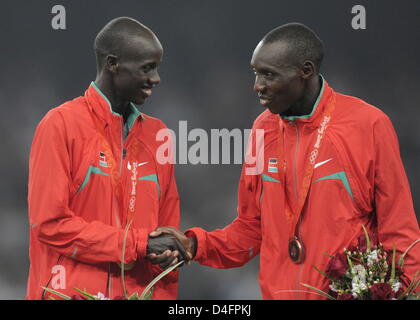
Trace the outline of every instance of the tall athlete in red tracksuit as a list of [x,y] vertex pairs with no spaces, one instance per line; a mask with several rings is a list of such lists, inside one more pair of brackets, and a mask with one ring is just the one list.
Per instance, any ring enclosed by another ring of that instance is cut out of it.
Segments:
[[[125,226],[129,223],[125,253],[125,285],[127,293],[140,292],[163,270],[145,259],[148,249],[171,263],[176,255],[164,256],[158,246],[172,244],[176,248],[173,238],[160,239],[160,243],[148,240],[148,233],[161,225],[179,227],[179,201],[172,164],[161,165],[156,159],[156,150],[159,146],[155,134],[166,126],[159,120],[140,113],[133,103],[142,104],[160,80],[157,69],[162,57],[162,48],[159,41],[150,29],[129,18],[119,18],[110,22],[98,35],[95,41],[98,69],[97,79],[89,86],[84,95],[51,110],[42,120],[36,130],[30,156],[29,189],[30,251],[30,267],[27,294],[27,299],[47,299],[50,294],[40,287],[48,287],[70,296],[76,293],[73,288],[85,289],[94,295],[100,292],[111,298],[123,295],[120,267]],[[156,285],[153,295],[153,299],[175,299],[177,295],[178,273],[174,271]]]
[[[239,267],[260,253],[260,266],[259,281],[264,299],[320,299],[318,295],[302,292],[290,292],[307,289],[300,284],[305,283],[328,292],[328,280],[316,271],[313,265],[324,271],[330,259],[323,253],[334,254],[357,244],[357,237],[363,234],[362,224],[381,241],[386,249],[391,250],[395,244],[399,255],[403,253],[420,235],[408,182],[400,156],[397,137],[390,120],[383,112],[361,100],[335,92],[318,73],[323,56],[323,45],[313,31],[300,24],[290,24],[278,28],[267,34],[254,51],[251,63],[256,75],[255,85],[261,104],[267,108],[254,122],[252,134],[258,129],[264,130],[264,170],[254,176],[245,173],[256,164],[245,164],[240,178],[238,198],[238,217],[224,229],[207,232],[199,227],[186,231],[187,238],[181,233],[168,228],[160,230],[177,236],[200,264],[218,268]],[[420,243],[406,255],[403,279],[408,282],[420,268]]]

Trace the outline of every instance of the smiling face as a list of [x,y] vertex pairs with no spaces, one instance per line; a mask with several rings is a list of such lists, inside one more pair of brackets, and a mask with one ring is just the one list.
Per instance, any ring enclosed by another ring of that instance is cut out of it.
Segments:
[[296,105],[300,103],[304,95],[306,75],[302,71],[298,61],[291,56],[287,43],[280,41],[265,44],[261,41],[254,51],[251,62],[251,67],[253,68],[255,75],[254,91],[258,93],[261,105],[269,109],[271,113],[278,114],[284,114]]
[[109,68],[113,75],[112,79],[114,92],[117,97],[122,101],[130,101],[136,104],[143,104],[148,97],[152,94],[152,88],[160,83],[160,78],[157,70],[162,60],[163,52],[162,46],[157,38],[153,36],[149,38],[139,37],[133,38],[126,46],[119,57],[115,57],[115,61],[108,62],[110,66]]

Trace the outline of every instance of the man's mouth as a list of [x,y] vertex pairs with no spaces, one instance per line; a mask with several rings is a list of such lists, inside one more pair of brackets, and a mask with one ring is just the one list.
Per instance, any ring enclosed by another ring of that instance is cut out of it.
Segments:
[[152,89],[150,88],[142,88],[141,91],[144,95],[146,97],[150,97],[152,93]]
[[259,96],[260,104],[263,106],[267,106],[267,105],[270,101],[271,99],[269,97],[262,95],[257,95]]

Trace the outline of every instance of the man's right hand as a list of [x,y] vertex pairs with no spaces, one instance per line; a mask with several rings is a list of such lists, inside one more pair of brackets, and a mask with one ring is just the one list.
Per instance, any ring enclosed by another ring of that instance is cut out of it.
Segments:
[[191,260],[195,257],[196,253],[197,245],[197,241],[195,237],[191,238],[187,237],[184,233],[172,227],[160,227],[156,229],[155,234],[166,234],[171,235],[176,237],[176,238],[182,245],[185,249],[186,251],[187,256],[188,254],[187,264],[189,264]]
[[183,245],[179,242],[175,236],[170,234],[161,232],[157,233],[153,231],[149,236],[147,248],[147,259],[151,261],[154,264],[159,264],[162,269],[165,269],[169,266],[175,264],[179,261],[189,261],[189,255],[186,251]]

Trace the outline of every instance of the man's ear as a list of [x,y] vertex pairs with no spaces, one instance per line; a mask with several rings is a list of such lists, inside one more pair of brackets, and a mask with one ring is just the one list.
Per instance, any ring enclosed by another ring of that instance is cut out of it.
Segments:
[[316,73],[316,69],[314,64],[312,61],[306,60],[303,64],[301,70],[302,76],[304,79],[308,79],[309,78]]
[[118,57],[114,55],[107,55],[106,60],[106,69],[110,71],[112,73],[117,73],[118,71]]

